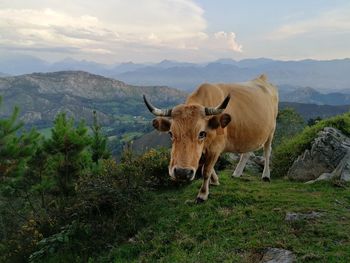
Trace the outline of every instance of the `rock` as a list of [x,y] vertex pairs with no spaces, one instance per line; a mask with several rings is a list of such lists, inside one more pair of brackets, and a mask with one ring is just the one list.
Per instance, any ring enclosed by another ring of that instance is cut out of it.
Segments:
[[339,179],[339,180],[347,182],[350,181],[350,151],[349,149],[347,153],[344,157],[340,162],[336,168],[334,169],[332,173],[324,173],[314,180],[311,180],[305,183],[306,184],[310,184],[315,182],[324,180],[328,181],[334,179]]
[[260,263],[291,263],[296,261],[296,257],[293,253],[293,252],[288,250],[277,248],[267,248],[261,260],[260,259]]
[[318,218],[322,216],[322,213],[313,211],[309,213],[303,213],[287,212],[286,216],[285,217],[285,221],[292,222],[309,219],[313,219]]
[[[260,173],[263,171],[264,167],[264,161],[265,161],[264,157],[256,155],[252,152],[250,153],[250,157],[248,160],[246,164],[245,169],[248,170],[253,173]],[[240,159],[240,154],[233,153],[229,153],[228,156],[231,162],[237,165]]]
[[[318,133],[318,135],[312,143],[310,150],[307,150],[296,159],[290,168],[287,175],[291,179],[301,181],[307,181],[314,180],[325,173],[332,173],[346,156],[350,148],[350,138],[342,134],[338,129],[327,127]],[[350,168],[350,162],[349,158],[346,158],[342,171],[344,170],[343,178],[349,178]],[[324,175],[325,179],[331,176],[329,175]]]
[[340,173],[340,180],[347,182],[350,182],[350,150],[349,150],[347,155],[344,158],[344,160],[342,170]]
[[251,153],[251,155],[248,161],[247,162],[246,167],[245,169],[249,170],[251,172],[256,173],[260,173],[263,171],[264,165],[264,157],[255,155],[254,153]]

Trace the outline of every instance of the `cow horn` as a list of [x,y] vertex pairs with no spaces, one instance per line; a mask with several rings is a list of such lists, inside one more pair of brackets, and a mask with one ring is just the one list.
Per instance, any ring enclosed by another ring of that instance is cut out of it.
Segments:
[[146,105],[150,112],[156,116],[169,117],[171,117],[172,108],[170,109],[159,109],[155,107],[149,102],[148,101],[145,95],[143,95],[143,99]]
[[219,114],[223,112],[227,106],[230,100],[230,95],[228,95],[220,105],[216,107],[205,107],[205,113],[207,116],[210,115],[215,115]]

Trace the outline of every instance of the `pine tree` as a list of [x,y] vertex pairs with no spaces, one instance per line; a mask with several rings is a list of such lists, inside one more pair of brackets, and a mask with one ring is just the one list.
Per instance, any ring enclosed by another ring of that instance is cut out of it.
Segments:
[[109,158],[111,154],[109,150],[107,148],[107,140],[106,136],[103,135],[101,131],[101,127],[99,123],[98,122],[97,115],[96,111],[93,111],[93,124],[91,128],[92,130],[92,142],[91,146],[92,154],[92,161],[97,164],[100,159],[107,159]]
[[52,160],[55,162],[54,169],[55,171],[57,184],[60,192],[67,196],[73,192],[74,192],[74,182],[82,173],[85,167],[90,165],[88,160],[92,158],[86,158],[86,150],[90,143],[90,138],[88,134],[88,129],[83,121],[79,122],[75,127],[73,118],[67,119],[66,114],[65,113],[61,113],[56,116],[54,123],[54,126],[51,130],[51,138],[50,138],[44,142],[44,148],[47,153],[52,156]]
[[[15,107],[10,117],[6,118],[0,119],[0,179],[16,175],[22,175],[26,168],[27,162],[30,158],[36,151],[38,140],[41,135],[34,130],[26,133],[23,129],[23,123],[18,120],[19,112],[19,108]],[[0,98],[0,105],[1,103],[1,96]]]

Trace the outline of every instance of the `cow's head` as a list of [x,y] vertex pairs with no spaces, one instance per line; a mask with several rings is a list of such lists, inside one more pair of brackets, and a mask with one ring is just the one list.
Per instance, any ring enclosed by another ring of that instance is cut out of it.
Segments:
[[199,162],[204,149],[205,142],[213,139],[216,134],[217,129],[225,128],[231,120],[230,114],[222,114],[231,98],[228,95],[221,104],[216,107],[207,107],[197,104],[181,104],[171,109],[159,109],[155,107],[143,96],[146,105],[151,112],[158,117],[153,120],[153,127],[160,131],[169,133],[172,141],[171,160],[169,166],[169,174],[172,179],[182,181],[189,181],[194,179]]

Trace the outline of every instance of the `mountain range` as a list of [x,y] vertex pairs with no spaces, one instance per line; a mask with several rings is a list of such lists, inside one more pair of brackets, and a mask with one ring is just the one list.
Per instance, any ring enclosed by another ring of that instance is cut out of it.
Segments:
[[45,73],[34,73],[32,74],[0,78],[0,94],[3,98],[3,104],[1,108],[0,116],[8,116],[15,105],[19,106],[21,110],[21,118],[26,124],[50,126],[55,116],[58,112],[65,111],[70,115],[78,119],[83,118],[89,121],[92,119],[92,111],[96,110],[101,122],[110,125],[124,121],[138,122],[136,118],[141,119],[148,114],[142,100],[142,94],[146,95],[154,102],[161,106],[165,107],[171,104],[176,104],[183,101],[186,94],[181,91],[163,86],[133,86],[120,81],[80,71],[61,71],[63,72]]
[[312,88],[308,87],[285,87],[283,85],[279,87],[279,95],[280,101],[289,102],[293,102],[310,104],[325,105],[350,105],[350,94],[338,92],[333,92],[324,94]]
[[11,75],[27,74],[35,72],[49,72],[67,70],[77,70],[84,71],[120,80],[133,85],[167,86],[190,91],[203,82],[240,82],[249,80],[263,73],[267,74],[271,82],[279,86],[310,87],[323,92],[340,92],[350,94],[350,58],[342,59],[322,61],[308,59],[296,61],[283,61],[264,58],[252,59],[246,59],[238,61],[230,59],[221,59],[206,63],[192,63],[164,60],[159,63],[135,63],[131,62],[109,65],[101,64],[84,60],[80,61],[69,58],[55,63],[49,63],[43,60],[33,57],[21,55],[2,57],[0,61],[0,73]]

